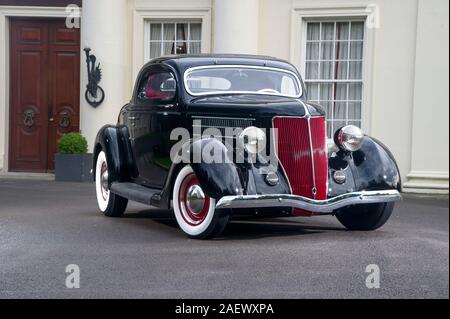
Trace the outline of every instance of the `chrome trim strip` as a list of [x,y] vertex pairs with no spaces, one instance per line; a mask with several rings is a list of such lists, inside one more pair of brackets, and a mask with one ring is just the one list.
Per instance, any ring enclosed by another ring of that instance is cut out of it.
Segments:
[[399,201],[403,198],[397,190],[383,190],[381,191],[368,191],[349,193],[325,200],[316,200],[300,196],[286,194],[254,195],[249,195],[227,196],[219,200],[216,205],[216,209],[225,208],[256,208],[285,207],[296,208],[322,214],[331,214],[338,209],[348,206],[354,205],[380,203],[393,202]]
[[194,119],[217,119],[234,120],[241,120],[252,121],[256,121],[256,119],[254,118],[244,118],[226,117],[222,117],[204,116],[198,116],[196,115],[191,117]]
[[[189,95],[194,96],[204,96],[222,94],[243,94],[262,95],[279,96],[297,99],[303,96],[303,90],[300,79],[294,72],[287,70],[278,68],[262,66],[248,65],[240,65],[226,64],[222,65],[220,64],[211,65],[194,67],[187,69],[184,73],[183,78],[185,89]],[[273,71],[281,72],[286,73],[292,75],[295,79],[297,83],[299,94],[295,96],[293,96],[278,94],[262,93],[251,91],[221,91],[201,93],[193,93],[189,88],[187,84],[187,77],[192,71],[204,69],[215,69],[226,68],[238,68],[257,69]]]
[[[313,143],[312,139],[311,122],[311,115],[308,108],[305,103],[301,102],[301,103],[304,107],[306,114],[307,123],[308,127],[309,140],[311,159],[312,168],[312,172],[313,182],[312,180],[313,185],[312,194],[314,199],[316,199],[317,193],[317,188],[315,170],[315,161]],[[327,191],[328,193],[328,189],[327,187]]]

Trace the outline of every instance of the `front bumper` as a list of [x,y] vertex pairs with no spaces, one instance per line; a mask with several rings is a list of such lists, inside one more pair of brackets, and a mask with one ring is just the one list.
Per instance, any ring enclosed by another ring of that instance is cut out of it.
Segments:
[[250,195],[228,196],[224,197],[217,202],[216,208],[258,208],[285,207],[296,208],[312,212],[323,214],[331,214],[335,211],[341,208],[354,205],[393,202],[399,201],[403,198],[397,190],[383,190],[381,191],[368,191],[349,193],[325,200],[316,200],[300,196],[284,194],[278,195],[274,194],[268,195]]

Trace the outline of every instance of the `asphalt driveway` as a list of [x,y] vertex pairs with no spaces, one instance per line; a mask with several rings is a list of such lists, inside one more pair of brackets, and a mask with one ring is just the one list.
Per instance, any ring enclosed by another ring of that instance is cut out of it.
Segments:
[[[93,185],[46,182],[42,181],[12,181],[0,180],[0,298],[277,298],[449,298],[449,201],[407,199],[398,204],[393,216],[384,228],[375,232],[348,232],[332,217],[298,218],[243,221],[235,220],[227,228],[222,237],[211,241],[188,240],[177,227],[170,213],[132,203],[123,219],[104,218],[97,210]],[[80,289],[67,289],[65,267],[74,263],[80,268]],[[380,270],[380,289],[366,288],[366,266],[376,264]]]

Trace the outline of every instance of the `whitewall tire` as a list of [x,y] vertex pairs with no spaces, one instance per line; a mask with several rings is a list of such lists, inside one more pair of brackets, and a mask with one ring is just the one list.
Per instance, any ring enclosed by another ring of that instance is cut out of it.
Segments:
[[209,197],[203,190],[191,166],[185,166],[179,172],[175,181],[173,189],[173,205],[175,217],[180,228],[190,237],[198,239],[205,239],[214,237],[220,234],[224,229],[229,219],[229,215],[228,211],[220,210],[215,209],[216,202],[214,198]]
[[126,209],[128,202],[128,200],[115,194],[110,192],[109,187],[109,174],[108,165],[105,152],[101,151],[97,157],[96,166],[95,182],[97,202],[100,210],[103,214],[109,217],[118,217],[122,216]]

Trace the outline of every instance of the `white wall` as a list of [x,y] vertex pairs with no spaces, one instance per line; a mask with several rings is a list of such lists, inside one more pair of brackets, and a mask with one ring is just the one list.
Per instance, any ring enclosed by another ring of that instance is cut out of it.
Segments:
[[88,141],[90,150],[92,151],[96,135],[100,128],[106,124],[115,124],[121,107],[129,100],[129,70],[130,66],[126,48],[130,46],[127,40],[129,36],[127,18],[128,9],[127,0],[83,0],[82,34],[81,49],[87,46],[91,48],[101,66],[103,77],[99,84],[106,92],[105,101],[95,109],[87,103],[84,96],[87,79],[86,63],[82,59],[81,86],[80,125],[81,131]]
[[287,60],[290,58],[291,36],[291,21],[293,2],[292,0],[260,0],[260,5],[259,12],[260,16],[259,31],[259,54],[272,56]]
[[412,142],[411,129],[414,83],[414,72],[416,37],[417,0],[397,0],[395,1],[378,1],[380,8],[380,28],[376,30],[374,48],[372,76],[373,82],[371,111],[370,115],[371,125],[370,134],[382,141],[390,148],[397,160],[403,180],[404,181],[411,168],[411,146]]
[[258,54],[259,0],[215,0],[213,12],[213,52],[218,53],[251,54]]
[[414,82],[412,124],[412,145],[411,168],[406,185],[412,192],[425,187],[440,190],[448,190],[449,146],[449,44],[449,2],[445,0],[419,0]]

